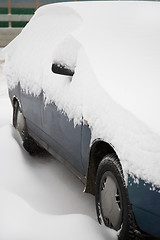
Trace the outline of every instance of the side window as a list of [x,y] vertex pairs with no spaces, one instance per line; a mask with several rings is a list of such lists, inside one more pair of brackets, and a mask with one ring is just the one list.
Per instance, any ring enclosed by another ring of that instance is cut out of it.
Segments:
[[74,75],[76,66],[77,58],[77,54],[80,47],[81,46],[79,42],[71,36],[69,36],[60,43],[56,48],[53,54],[52,67],[52,69],[51,67],[53,73],[72,77]]

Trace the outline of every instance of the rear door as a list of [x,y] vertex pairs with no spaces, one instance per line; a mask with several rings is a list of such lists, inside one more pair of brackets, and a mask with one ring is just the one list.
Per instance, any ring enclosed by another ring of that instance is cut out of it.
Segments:
[[21,97],[21,101],[23,113],[26,119],[28,129],[32,131],[33,133],[39,137],[41,137],[42,129],[42,116],[43,98],[43,94],[42,90],[41,93],[37,96],[33,96],[35,95],[24,91],[21,88],[20,93]]

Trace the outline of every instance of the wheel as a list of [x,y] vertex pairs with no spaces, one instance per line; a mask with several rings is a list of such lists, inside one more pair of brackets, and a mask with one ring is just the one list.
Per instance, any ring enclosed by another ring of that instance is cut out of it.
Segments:
[[23,146],[28,153],[32,154],[38,153],[44,151],[35,141],[28,133],[27,128],[26,121],[24,117],[23,113],[19,105],[18,101],[16,101],[14,105],[13,112],[13,125],[18,131],[21,137],[23,142]]
[[139,239],[135,235],[135,223],[131,207],[129,200],[121,166],[118,159],[116,155],[108,155],[103,158],[100,164],[97,171],[96,182],[96,187],[95,191],[96,195],[96,207],[98,220],[100,224],[104,223],[106,226],[111,228],[119,232],[119,239],[122,240]]

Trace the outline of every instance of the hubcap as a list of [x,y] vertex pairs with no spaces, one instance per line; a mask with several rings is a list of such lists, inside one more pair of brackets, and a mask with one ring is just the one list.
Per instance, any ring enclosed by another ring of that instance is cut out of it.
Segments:
[[116,230],[119,230],[121,226],[122,220],[122,200],[120,191],[118,183],[115,177],[112,173],[112,172],[109,171],[105,173],[104,174],[101,181],[101,190],[100,194],[101,210],[102,215],[105,225]]

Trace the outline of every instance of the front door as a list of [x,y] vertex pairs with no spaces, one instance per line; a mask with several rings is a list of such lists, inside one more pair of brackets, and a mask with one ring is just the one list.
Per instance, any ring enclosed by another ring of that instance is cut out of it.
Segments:
[[[68,92],[73,84],[73,76],[75,72],[77,55],[80,45],[72,36],[68,36],[57,46],[53,54],[53,59],[50,68],[52,70],[51,74],[47,79],[47,87],[45,82],[43,87],[44,95],[44,100],[43,123],[43,127],[44,131],[47,135],[45,141],[58,153],[80,172],[84,175],[84,169],[82,164],[81,149],[82,123],[82,119],[78,119],[80,120],[78,125],[74,125],[74,121],[73,118],[69,119],[66,113],[66,108],[69,108],[69,111],[72,111],[72,104],[75,99],[75,96],[72,91]],[[71,99],[71,104],[68,104],[68,99]],[[55,103],[55,102],[57,102],[57,107]],[[82,116],[78,117],[82,118]],[[69,92],[71,95],[70,97]],[[62,110],[58,109],[64,109]]]

